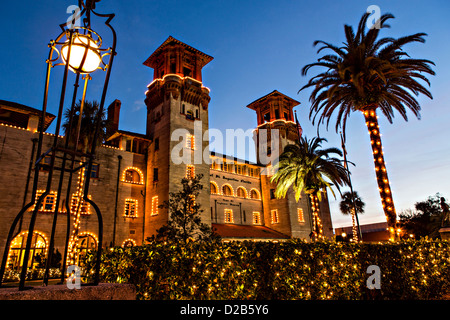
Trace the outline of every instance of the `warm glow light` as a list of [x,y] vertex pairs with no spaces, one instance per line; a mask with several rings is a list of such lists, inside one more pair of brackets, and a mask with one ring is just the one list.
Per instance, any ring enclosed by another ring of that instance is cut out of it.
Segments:
[[158,215],[158,196],[153,196],[152,198],[151,215],[153,216]]
[[135,240],[130,238],[127,239],[123,241],[121,246],[123,247],[127,247],[131,245],[129,244],[132,243],[132,246],[136,246],[137,244]]
[[125,199],[124,216],[127,217],[131,217],[136,218],[137,216],[138,204],[138,200],[130,198],[126,198],[128,199]]
[[271,215],[271,222],[272,224],[276,224],[279,223],[279,219],[278,210],[276,209],[274,209],[270,211]]
[[[74,72],[86,73],[90,73],[96,70],[100,64],[101,60],[101,57],[99,53],[98,46],[92,38],[88,35],[83,35],[76,33],[74,37],[71,49],[69,64],[70,69]],[[68,53],[70,40],[67,40],[63,46],[62,45],[61,54],[62,59],[66,64]],[[84,62],[83,61],[84,56],[86,56]]]
[[225,224],[226,223],[234,223],[234,221],[233,210],[231,209],[225,209],[224,212],[225,217],[224,215]]
[[187,165],[186,168],[186,178],[189,179],[194,179],[195,177],[195,166],[193,165]]
[[273,120],[269,122],[265,122],[257,126],[257,128],[258,128],[264,125],[271,124],[275,122],[279,122],[280,121],[286,123],[288,123],[297,124],[293,121],[281,119],[276,119],[274,120]]
[[[206,89],[209,93],[210,91],[211,90],[207,87],[203,86],[201,81],[195,79],[188,76],[184,76],[184,77],[174,73],[170,73],[165,75],[161,78],[157,78],[155,79],[150,83],[148,84],[147,88],[148,88],[154,83],[157,81],[164,81],[166,77],[170,77],[174,76],[179,78],[183,80],[186,79],[196,82],[200,84],[202,89]],[[148,90],[144,93],[147,94]]]
[[[142,171],[139,168],[135,167],[127,167],[122,173],[122,181],[124,182],[138,184],[144,184],[144,178],[143,180],[144,175]],[[135,171],[139,177],[138,176],[138,181],[133,180],[133,172],[131,171]]]

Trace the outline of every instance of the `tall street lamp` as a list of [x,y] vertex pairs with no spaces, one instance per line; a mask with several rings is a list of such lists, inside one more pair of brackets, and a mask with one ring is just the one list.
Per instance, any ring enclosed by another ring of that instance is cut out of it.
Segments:
[[[109,22],[114,18],[114,14],[100,14],[95,11],[95,4],[100,0],[78,0],[78,6],[80,10],[76,12],[78,21],[82,21],[82,25],[76,26],[72,20],[60,25],[62,31],[56,39],[51,41],[49,45],[50,50],[48,58],[42,111],[39,128],[39,139],[37,144],[36,159],[34,166],[34,177],[30,202],[26,203],[15,218],[10,228],[0,269],[0,284],[1,286],[11,244],[17,223],[30,208],[31,213],[19,284],[19,290],[25,290],[25,280],[28,267],[33,235],[38,211],[46,197],[50,193],[55,169],[60,172],[56,200],[43,283],[48,285],[49,269],[52,258],[59,207],[63,185],[67,188],[65,207],[67,218],[65,250],[60,279],[64,282],[69,241],[71,208],[69,203],[73,174],[80,170],[86,173],[80,175],[84,181],[84,187],[82,200],[78,197],[78,201],[85,201],[95,210],[98,222],[98,238],[96,262],[93,285],[98,285],[103,234],[103,222],[101,213],[95,202],[88,197],[91,173],[96,150],[104,104],[114,58],[116,54],[116,32]],[[86,95],[87,86],[94,73],[96,77],[102,75],[95,70],[104,70],[104,83],[95,125],[95,133],[88,143],[88,148],[83,152],[79,150],[81,122]],[[64,70],[56,126],[51,147],[43,151],[44,125],[44,120],[46,116],[51,69],[56,66],[63,66]],[[74,87],[71,102],[69,121],[63,143],[58,143],[65,100],[69,70],[75,74]],[[105,47],[99,34],[94,31],[91,26],[91,15],[107,20],[103,23],[108,27],[112,35],[112,41],[111,46]],[[50,161],[45,189],[36,199],[40,169],[44,164],[44,157],[50,157]],[[77,99],[80,76],[84,82],[77,125],[74,125],[75,103]],[[54,164],[58,158],[58,167]]]

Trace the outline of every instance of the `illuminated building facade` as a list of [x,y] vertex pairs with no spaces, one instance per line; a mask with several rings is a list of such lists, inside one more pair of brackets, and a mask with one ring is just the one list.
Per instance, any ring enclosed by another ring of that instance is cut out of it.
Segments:
[[[250,239],[267,240],[295,238],[309,239],[311,231],[311,211],[308,197],[303,195],[297,204],[291,191],[285,199],[274,199],[275,184],[270,183],[270,167],[264,166],[258,157],[257,163],[207,151],[207,160],[196,161],[196,156],[209,148],[209,141],[203,137],[209,128],[208,111],[210,101],[209,90],[202,82],[202,68],[211,61],[212,57],[170,36],[143,64],[154,69],[153,79],[147,87],[145,101],[147,108],[147,125],[145,134],[119,130],[121,102],[117,99],[108,106],[107,115],[112,125],[108,130],[108,140],[98,150],[91,177],[90,197],[97,203],[103,215],[104,231],[104,245],[128,246],[141,244],[169,220],[168,210],[158,207],[169,198],[169,193],[179,191],[181,178],[203,173],[203,188],[196,200],[203,208],[202,221],[211,225],[225,239]],[[30,182],[33,178],[34,146],[36,142],[40,111],[20,104],[0,100],[0,167],[2,171],[0,178],[0,248],[2,252],[10,224],[25,203],[30,201]],[[262,146],[266,155],[271,153],[271,140],[265,145],[260,143],[262,129],[279,131],[279,146],[283,147],[298,140],[301,131],[294,120],[292,108],[300,103],[276,90],[248,105],[257,115],[257,125],[254,135],[256,146]],[[63,248],[66,235],[67,218],[73,218],[72,212],[68,215],[64,208],[67,200],[75,208],[79,203],[75,193],[68,198],[64,189],[61,195],[52,192],[47,196],[40,209],[36,225],[36,252],[46,249],[54,211],[59,211],[55,248]],[[96,247],[96,217],[87,203],[80,203],[81,211],[79,245],[82,251]],[[22,226],[12,244],[9,265],[13,267],[20,265],[20,254],[26,232]],[[324,235],[329,237],[333,234],[327,197],[320,204],[321,218],[324,228]],[[174,161],[174,152],[177,148],[188,159],[187,163]],[[47,113],[45,130],[55,117]],[[61,196],[60,208],[55,208],[56,199]],[[43,143],[51,144],[51,134],[45,134],[49,139]],[[76,190],[79,180],[73,182],[72,190]],[[183,136],[175,135],[182,128]],[[45,179],[38,188],[44,189]],[[45,177],[45,159],[42,172]],[[27,220],[19,225],[27,226]],[[55,174],[55,182],[60,176]]]

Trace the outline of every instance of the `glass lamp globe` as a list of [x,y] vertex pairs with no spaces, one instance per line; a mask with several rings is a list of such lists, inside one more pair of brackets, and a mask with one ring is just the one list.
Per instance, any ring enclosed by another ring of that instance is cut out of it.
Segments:
[[[69,67],[74,73],[79,72],[85,74],[90,73],[96,70],[100,64],[101,60],[101,57],[99,52],[99,48],[97,44],[90,35],[83,35],[76,33],[73,40],[69,62]],[[61,57],[64,63],[67,63],[67,59],[69,48],[70,40],[67,40],[63,45],[61,51]],[[83,62],[83,58],[86,54],[86,58]]]

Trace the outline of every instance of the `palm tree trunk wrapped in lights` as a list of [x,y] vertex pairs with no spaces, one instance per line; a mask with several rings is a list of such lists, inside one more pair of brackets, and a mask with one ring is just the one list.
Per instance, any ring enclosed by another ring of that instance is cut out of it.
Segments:
[[318,239],[322,239],[324,238],[323,233],[323,226],[320,217],[320,210],[318,193],[311,193],[310,196],[311,208],[313,220],[313,224],[312,231],[314,235],[314,237]]
[[311,67],[321,67],[327,70],[310,78],[307,84],[300,89],[313,88],[310,97],[311,104],[310,113],[313,123],[318,119],[319,125],[326,123],[327,127],[332,117],[336,115],[336,133],[341,127],[345,136],[346,122],[351,113],[358,111],[363,113],[369,131],[375,163],[376,176],[383,208],[391,232],[395,229],[396,214],[386,169],[382,148],[377,117],[377,110],[386,117],[391,124],[396,110],[407,122],[407,110],[412,111],[415,116],[420,119],[420,106],[415,97],[421,93],[432,99],[432,95],[418,80],[430,85],[430,81],[426,78],[427,74],[432,75],[436,74],[431,67],[435,63],[425,59],[413,59],[403,49],[404,45],[416,42],[424,43],[426,34],[419,33],[394,39],[390,37],[377,39],[381,30],[389,27],[386,21],[395,17],[391,14],[383,14],[377,22],[377,26],[366,30],[367,24],[370,14],[366,13],[361,17],[356,33],[351,26],[345,25],[344,29],[346,40],[342,46],[338,46],[322,41],[315,41],[314,45],[321,44],[318,53],[324,50],[330,51],[313,63],[304,66],[301,73],[305,76]]
[[357,218],[357,214],[361,214],[365,212],[364,211],[365,204],[356,191],[349,191],[345,192],[341,195],[342,199],[339,205],[341,212],[345,215],[351,214],[352,220],[352,225],[353,241],[358,242],[360,239],[362,242],[362,237],[358,235]]
[[369,132],[375,167],[376,177],[380,195],[383,209],[389,226],[394,226],[396,222],[396,213],[393,201],[392,200],[392,194],[385,163],[381,140],[381,135],[379,129],[378,121],[375,108],[371,108],[363,112]]
[[353,241],[357,242],[358,240],[358,231],[356,223],[356,214],[354,209],[352,209],[352,215],[351,213],[352,219],[352,233]]

